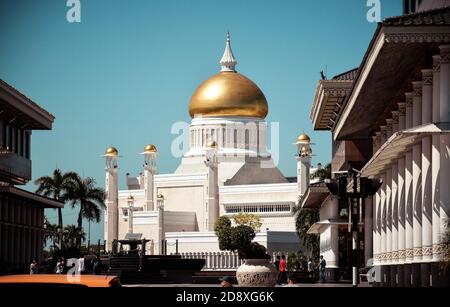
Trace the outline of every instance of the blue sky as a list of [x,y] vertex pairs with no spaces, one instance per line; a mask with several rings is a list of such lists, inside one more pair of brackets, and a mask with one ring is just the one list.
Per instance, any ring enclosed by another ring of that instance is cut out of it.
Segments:
[[[262,89],[269,103],[268,122],[280,122],[280,168],[286,176],[295,176],[296,172],[294,156],[295,148],[292,144],[298,134],[304,131],[310,135],[314,143],[314,163],[331,161],[331,140],[329,132],[314,132],[308,116],[320,70],[326,67],[328,78],[359,65],[375,30],[377,24],[368,22],[366,0],[292,0],[223,0],[81,0],[81,23],[69,23],[66,19],[66,0],[0,0],[0,77],[56,116],[53,131],[34,131],[32,143],[33,178],[49,174],[56,167],[95,178],[100,186],[104,185],[104,162],[100,157],[108,145],[112,144],[118,148],[122,156],[120,182],[121,189],[125,186],[125,173],[139,174],[143,159],[139,154],[147,143],[155,143],[160,151],[158,166],[160,173],[174,172],[180,160],[171,156],[170,146],[174,136],[170,131],[172,124],[178,121],[190,121],[188,110],[189,99],[198,85],[210,76],[218,72],[227,30],[231,31],[233,51],[238,60],[238,71],[250,78]],[[401,0],[381,0],[382,18],[401,14]],[[91,226],[91,240],[103,239],[103,223]],[[65,223],[75,223],[77,212],[67,208],[63,210]],[[56,210],[47,210],[46,215],[56,223]]]

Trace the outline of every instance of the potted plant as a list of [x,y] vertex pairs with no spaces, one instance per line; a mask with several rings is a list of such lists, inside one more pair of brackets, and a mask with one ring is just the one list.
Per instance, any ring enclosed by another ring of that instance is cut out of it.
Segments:
[[[277,282],[278,271],[270,261],[270,257],[267,253],[265,247],[256,242],[252,242],[255,236],[255,229],[247,224],[241,223],[236,226],[232,226],[231,220],[226,216],[222,216],[218,220],[215,227],[215,232],[219,240],[219,248],[222,250],[237,251],[240,258],[246,261],[236,270],[236,277],[238,282],[241,287],[273,287]],[[234,220],[239,222],[239,219]]]

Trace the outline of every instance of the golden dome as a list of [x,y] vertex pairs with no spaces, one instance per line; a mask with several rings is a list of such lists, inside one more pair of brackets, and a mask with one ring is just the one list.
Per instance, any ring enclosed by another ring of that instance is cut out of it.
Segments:
[[297,143],[304,142],[310,142],[310,137],[306,134],[302,133],[304,134],[299,135],[297,139]]
[[118,156],[118,150],[114,147],[110,146],[112,147],[108,147],[105,152],[105,156]]
[[222,71],[202,83],[196,90],[190,100],[189,109],[190,116],[200,115],[204,117],[212,117],[216,116],[221,117],[250,117],[265,118],[268,113],[268,105],[265,96],[255,83],[239,73],[227,71]]
[[130,196],[129,194],[128,201],[130,201],[134,200],[134,198],[131,194]]
[[144,152],[145,153],[156,153],[157,151],[157,149],[155,145],[154,144],[150,144],[146,146],[145,145]]
[[209,148],[217,148],[217,143],[213,140],[208,142],[206,147]]

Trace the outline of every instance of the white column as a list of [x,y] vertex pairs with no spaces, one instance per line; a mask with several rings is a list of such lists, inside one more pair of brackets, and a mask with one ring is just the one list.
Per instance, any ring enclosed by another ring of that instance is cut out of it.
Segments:
[[105,186],[106,198],[105,202],[106,208],[106,215],[105,222],[106,226],[105,239],[107,242],[107,250],[110,251],[112,250],[112,246],[113,240],[118,240],[118,168],[107,168],[106,171]]
[[207,216],[206,227],[204,228],[208,231],[214,231],[214,226],[219,216],[219,199],[218,176],[218,162],[216,153],[208,157],[205,163],[207,167],[207,211],[208,209]]
[[[334,269],[339,268],[339,250],[338,225],[330,225],[325,227],[324,231],[320,235],[320,240],[321,254],[323,254],[327,264],[327,268]],[[339,214],[339,208],[338,197],[332,196],[325,206],[321,208],[320,213],[320,220],[333,219],[338,218]]]
[[[413,167],[412,171],[413,175],[412,198],[413,204],[413,240],[414,262],[420,262],[422,259],[422,187],[421,176],[422,148],[421,143],[413,145]],[[422,122],[422,81],[416,81],[412,82],[414,91],[413,102],[413,126],[419,126]]]
[[380,265],[380,261],[381,239],[380,233],[381,227],[381,190],[379,189],[374,196],[374,203],[375,203],[373,211],[373,247],[374,261],[374,265]]
[[396,264],[398,261],[398,221],[399,217],[398,213],[398,165],[396,160],[392,165],[392,172],[391,195],[391,204],[392,208],[391,221],[391,226],[392,240],[391,238],[392,260],[393,264]]
[[[438,262],[443,258],[439,248],[440,244],[440,180],[440,136],[435,133],[432,137],[432,168],[431,172],[432,182],[432,231],[433,259],[434,262]],[[433,56],[433,104],[432,121],[436,123],[440,122],[440,55]]]
[[392,111],[392,132],[393,134],[399,131],[399,111]]
[[365,254],[365,264],[367,264],[369,259],[374,258],[373,245],[373,216],[374,218],[373,211],[373,199],[372,197],[368,197],[364,199],[364,242],[365,246],[364,250]]
[[154,175],[156,172],[156,167],[151,165],[145,165],[144,168],[144,188],[145,206],[144,210],[147,211],[151,211],[155,210],[154,203]]
[[380,221],[381,219],[380,226],[381,226],[380,231],[380,256],[381,264],[385,264],[386,262],[386,176],[385,174],[381,174],[382,182],[380,197]]
[[413,259],[413,217],[412,180],[412,151],[407,151],[405,157],[405,243],[406,263],[412,263]]
[[398,210],[398,258],[400,263],[404,263],[406,258],[405,249],[405,187],[404,189],[405,181],[405,158],[403,157],[398,159],[398,177],[397,188]]
[[301,157],[303,156],[297,156],[297,178],[298,192],[300,196],[304,194],[308,188],[309,187],[310,177],[310,173],[311,157],[309,156]]
[[[432,202],[431,197],[432,189],[431,166],[431,137],[427,136],[422,139],[422,159],[421,163],[422,169],[422,243],[422,260],[428,262],[432,261]],[[422,72],[422,124],[428,124],[432,122],[432,109],[433,103],[432,99],[433,87],[433,69],[424,69]]]
[[389,166],[386,170],[386,200],[385,204],[386,208],[385,220],[386,228],[386,256],[387,264],[391,264],[392,258],[392,171]]
[[406,111],[406,103],[404,102],[400,102],[399,104],[398,102],[399,110],[399,122],[398,127],[399,131],[401,131],[405,129],[406,125],[406,117],[405,119]]
[[[449,186],[450,178],[450,156],[450,137],[447,133],[440,135],[440,167],[443,171],[440,174],[440,215],[441,235],[448,226],[449,221],[450,201],[450,190]],[[440,46],[440,55],[441,59],[440,68],[440,122],[450,122],[450,45]]]

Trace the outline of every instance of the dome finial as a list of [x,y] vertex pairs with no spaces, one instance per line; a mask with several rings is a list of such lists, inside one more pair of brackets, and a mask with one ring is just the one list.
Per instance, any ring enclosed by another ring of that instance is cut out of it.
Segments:
[[237,63],[237,61],[234,56],[231,48],[230,39],[230,34],[228,31],[227,34],[226,47],[222,58],[220,61],[221,67],[221,71],[224,72],[236,72],[235,67]]

